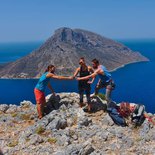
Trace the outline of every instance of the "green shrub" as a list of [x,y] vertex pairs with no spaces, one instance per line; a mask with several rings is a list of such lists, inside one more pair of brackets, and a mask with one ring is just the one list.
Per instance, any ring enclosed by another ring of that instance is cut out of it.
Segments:
[[98,96],[103,100],[105,100],[106,99],[105,94],[99,93]]
[[36,130],[35,132],[38,134],[42,134],[45,130],[42,126],[39,126]]

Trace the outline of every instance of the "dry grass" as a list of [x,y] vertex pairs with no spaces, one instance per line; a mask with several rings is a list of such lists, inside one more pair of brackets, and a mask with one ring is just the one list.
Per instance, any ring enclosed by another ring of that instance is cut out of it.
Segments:
[[18,145],[18,141],[15,140],[13,141],[8,144],[8,147],[16,147],[14,146]]
[[18,115],[16,112],[14,113],[11,114],[12,117],[16,117]]
[[56,138],[48,138],[48,140],[47,140],[50,144],[54,144],[58,141],[57,140]]
[[30,141],[30,138],[27,138],[25,139],[27,143],[28,142]]
[[77,115],[75,115],[72,120],[73,120],[73,125],[77,125],[77,121],[78,119]]
[[39,126],[36,130],[35,132],[38,134],[41,134],[45,132],[45,129],[41,126]]
[[0,111],[0,115],[4,114],[4,112]]
[[70,130],[69,133],[71,137],[75,134],[75,131],[74,130]]
[[23,109],[27,109],[31,107],[30,105],[23,105],[22,107]]
[[20,117],[22,120],[30,120],[30,118],[31,114],[21,114]]

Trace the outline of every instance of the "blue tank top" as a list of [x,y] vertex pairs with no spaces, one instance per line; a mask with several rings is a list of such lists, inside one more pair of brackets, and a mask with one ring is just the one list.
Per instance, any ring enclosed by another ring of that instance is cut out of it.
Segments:
[[105,66],[101,65],[98,67],[100,68],[104,71],[104,75],[100,74],[98,74],[99,77],[103,83],[109,82],[111,79],[111,75],[108,70],[107,70]]
[[46,77],[46,76],[48,73],[49,72],[45,72],[40,78],[35,88],[43,92],[45,92],[46,87],[48,83],[50,80],[51,79]]

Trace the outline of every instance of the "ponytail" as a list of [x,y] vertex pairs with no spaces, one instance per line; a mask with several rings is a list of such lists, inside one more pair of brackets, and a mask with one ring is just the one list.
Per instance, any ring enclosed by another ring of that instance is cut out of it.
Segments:
[[49,65],[45,71],[46,72],[50,71],[48,70],[56,66],[52,65]]

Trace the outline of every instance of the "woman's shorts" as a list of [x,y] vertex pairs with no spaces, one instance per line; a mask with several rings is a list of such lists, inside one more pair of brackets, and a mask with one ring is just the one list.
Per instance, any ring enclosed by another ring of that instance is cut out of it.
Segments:
[[35,88],[34,91],[36,102],[37,104],[41,104],[45,103],[45,96],[44,92],[41,91]]

